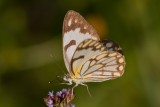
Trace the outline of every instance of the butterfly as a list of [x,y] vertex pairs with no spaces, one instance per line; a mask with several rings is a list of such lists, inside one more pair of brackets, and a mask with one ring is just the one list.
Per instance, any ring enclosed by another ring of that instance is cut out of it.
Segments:
[[79,13],[72,10],[69,10],[66,14],[64,18],[63,27],[63,55],[65,64],[68,71],[68,72],[69,73],[64,75],[63,79],[68,82],[68,85],[71,85],[72,83],[76,83],[75,84],[74,88],[80,84],[86,86],[88,86],[84,83],[91,82],[102,82],[107,80],[111,80],[121,76],[124,72],[125,64],[125,59],[122,50],[119,46],[118,44],[113,41],[109,40],[100,40],[100,39],[96,31]]

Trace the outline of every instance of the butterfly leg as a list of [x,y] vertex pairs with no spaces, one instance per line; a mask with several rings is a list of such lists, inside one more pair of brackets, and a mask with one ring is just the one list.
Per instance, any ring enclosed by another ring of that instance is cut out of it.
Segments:
[[73,89],[79,85],[77,84],[75,84],[72,89]]
[[70,83],[59,83],[62,84],[73,85],[71,84],[73,83],[68,82]]
[[[86,86],[88,92],[90,96],[91,98],[92,96],[87,85],[82,83],[81,84],[81,85]],[[79,73],[79,74],[83,80],[83,78],[82,75]],[[77,85],[78,87],[78,84]]]
[[81,85],[86,86],[88,93],[90,96],[91,98],[92,96],[89,90],[88,85],[81,83]]

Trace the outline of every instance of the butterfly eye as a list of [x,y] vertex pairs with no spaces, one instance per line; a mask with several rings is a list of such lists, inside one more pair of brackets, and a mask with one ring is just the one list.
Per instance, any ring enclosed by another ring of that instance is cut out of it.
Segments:
[[68,80],[69,76],[70,75],[65,74],[64,76],[64,80]]
[[66,82],[68,79],[68,78],[65,74],[63,78]]

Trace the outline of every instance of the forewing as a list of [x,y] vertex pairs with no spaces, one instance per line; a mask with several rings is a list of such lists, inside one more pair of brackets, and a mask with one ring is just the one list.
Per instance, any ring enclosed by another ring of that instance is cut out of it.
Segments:
[[72,10],[70,10],[70,12],[69,10],[65,16],[63,24],[63,53],[65,64],[69,72],[70,70],[70,66],[71,60],[76,49],[79,44],[86,39],[100,40],[99,39],[99,37],[94,28],[89,24],[87,22],[80,14]]
[[84,81],[82,82],[99,82],[107,80],[116,78],[122,75],[124,71],[125,64],[125,60],[123,55],[117,50],[110,50],[101,42],[96,41],[92,40],[86,40],[80,44],[77,49],[73,57],[72,64],[72,70],[74,74],[74,78],[80,78]]

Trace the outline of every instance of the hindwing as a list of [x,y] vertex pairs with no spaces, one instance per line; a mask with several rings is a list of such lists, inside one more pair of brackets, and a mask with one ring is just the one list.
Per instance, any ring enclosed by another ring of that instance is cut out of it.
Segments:
[[109,43],[113,43],[112,46],[106,45],[106,42],[98,41],[90,39],[86,39],[88,40],[85,40],[79,44],[73,56],[71,63],[71,68],[72,74],[73,72],[72,78],[83,79],[83,82],[100,82],[106,80],[113,79],[122,75],[124,71],[125,61],[124,56],[119,52],[118,52],[120,49],[113,47],[117,44],[113,44],[115,43],[110,41],[111,42],[106,41]]

